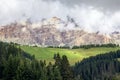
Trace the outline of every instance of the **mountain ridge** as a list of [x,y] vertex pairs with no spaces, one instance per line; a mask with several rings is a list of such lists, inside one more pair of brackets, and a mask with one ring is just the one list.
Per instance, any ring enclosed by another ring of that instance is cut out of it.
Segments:
[[98,32],[87,32],[87,31],[82,29],[75,21],[73,18],[68,17],[67,20],[68,21],[64,21],[59,18],[55,17],[53,17],[49,19],[44,19],[37,23],[33,23],[29,20],[25,21],[17,22],[9,24],[10,25],[1,26],[0,31],[0,40],[2,41],[9,42],[13,42],[25,45],[29,45],[46,46],[75,46],[91,44],[106,44],[111,43],[116,44],[120,44],[120,33],[115,31],[113,33],[109,34],[102,34]]

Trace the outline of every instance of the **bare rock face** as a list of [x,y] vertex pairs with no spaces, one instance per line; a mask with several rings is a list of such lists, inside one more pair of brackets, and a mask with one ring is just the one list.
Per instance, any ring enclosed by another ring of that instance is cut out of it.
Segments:
[[77,45],[77,46],[81,45],[94,44],[102,44],[113,43],[120,44],[120,33],[116,32],[109,35],[105,35],[96,33],[89,33],[83,30],[79,27],[78,26],[73,20],[69,22],[69,21],[66,22],[61,20],[60,18],[54,17],[53,18],[46,20],[45,19],[43,20],[39,23],[35,23],[33,24],[26,22],[13,23],[9,25],[3,26],[1,26],[0,31],[0,40],[2,41],[9,42],[13,42],[25,45],[31,45],[48,46],[72,46]]

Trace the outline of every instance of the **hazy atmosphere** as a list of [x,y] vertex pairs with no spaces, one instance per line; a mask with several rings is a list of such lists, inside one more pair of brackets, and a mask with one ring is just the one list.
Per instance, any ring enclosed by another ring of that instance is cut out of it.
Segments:
[[0,0],[0,25],[4,25],[13,22],[18,21],[25,20],[29,18],[32,20],[30,21],[36,22],[41,21],[42,18],[50,18],[55,16],[60,18],[64,20],[66,20],[66,16],[69,16],[75,19],[78,25],[79,23],[80,27],[87,29],[85,30],[94,31],[108,32],[106,33],[116,31],[120,31],[120,4],[120,0],[8,0]]

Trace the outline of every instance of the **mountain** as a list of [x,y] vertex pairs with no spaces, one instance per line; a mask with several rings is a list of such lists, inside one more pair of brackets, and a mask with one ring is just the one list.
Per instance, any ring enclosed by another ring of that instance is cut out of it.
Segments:
[[77,24],[73,18],[67,17],[67,20],[65,21],[57,17],[53,17],[49,19],[42,19],[41,22],[33,23],[30,20],[18,22],[12,23],[8,25],[2,26],[0,28],[0,40],[2,41],[9,42],[13,42],[25,45],[30,45],[47,46],[72,46],[77,45],[77,46],[81,45],[94,44],[102,44],[113,43],[120,44],[120,33],[118,32],[114,32],[110,34],[100,34],[98,30],[98,32],[91,33],[84,30]]

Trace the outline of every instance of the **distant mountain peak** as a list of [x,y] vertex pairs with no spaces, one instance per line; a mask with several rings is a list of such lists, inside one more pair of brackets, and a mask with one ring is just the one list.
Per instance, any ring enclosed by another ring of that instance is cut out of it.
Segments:
[[92,32],[90,33],[80,28],[79,24],[78,27],[75,27],[76,21],[72,18],[69,17],[67,21],[63,21],[63,20],[57,17],[53,17],[49,19],[44,19],[39,22],[33,23],[28,20],[29,21],[24,21],[12,23],[8,25],[4,26],[3,25],[0,29],[0,40],[2,41],[13,42],[26,45],[31,45],[48,46],[72,46],[77,45],[77,46],[81,45],[92,44],[104,44],[111,43],[120,44],[120,33],[115,31],[111,34],[102,34],[98,31],[93,33]]

